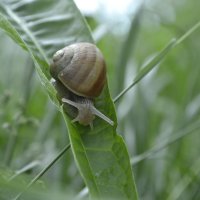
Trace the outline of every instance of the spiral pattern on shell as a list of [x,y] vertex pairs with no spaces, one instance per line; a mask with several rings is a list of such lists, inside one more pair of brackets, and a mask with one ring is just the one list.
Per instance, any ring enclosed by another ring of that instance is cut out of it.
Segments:
[[64,85],[70,90],[74,93],[80,96],[93,98],[100,95],[104,86],[106,79],[106,67],[104,59],[102,54],[98,48],[94,44],[88,43],[77,43],[66,47],[56,52],[53,57],[53,62],[50,67],[50,72],[52,76],[57,80],[61,81],[63,85]]

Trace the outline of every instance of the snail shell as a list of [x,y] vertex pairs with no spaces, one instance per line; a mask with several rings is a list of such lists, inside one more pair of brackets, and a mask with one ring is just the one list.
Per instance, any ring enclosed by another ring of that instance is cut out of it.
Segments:
[[101,94],[106,81],[106,67],[104,59],[102,54],[98,48],[94,44],[88,43],[77,43],[66,47],[56,52],[53,56],[53,62],[50,66],[50,72],[52,76],[56,81],[55,86],[58,92],[59,99],[66,104],[72,106],[76,108],[78,112],[72,123],[77,121],[81,124],[86,125],[90,125],[92,128],[92,123],[96,115],[98,116],[113,126],[114,124],[112,120],[111,120],[102,113],[95,108],[93,104],[93,99]]
[[53,64],[51,65],[50,72],[52,76],[60,81],[71,91],[76,94],[80,96],[89,97],[91,98],[98,97],[101,93],[106,80],[106,67],[104,59],[102,54],[98,48],[94,45],[89,43],[77,43],[66,47],[56,52],[53,57]]

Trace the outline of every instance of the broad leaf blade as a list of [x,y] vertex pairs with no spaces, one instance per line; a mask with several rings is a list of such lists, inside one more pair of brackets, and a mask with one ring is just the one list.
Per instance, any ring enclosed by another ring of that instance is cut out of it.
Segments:
[[[4,14],[0,16],[0,27],[6,31],[14,40],[18,44],[29,52],[35,64],[42,83],[55,103],[58,105],[56,98],[56,93],[49,80],[50,78],[48,65],[54,52],[68,44],[80,41],[93,42],[88,28],[84,20],[75,6],[72,1],[58,1],[48,0],[48,2],[38,0],[26,1],[8,1],[0,4],[0,11]],[[129,157],[124,143],[121,137],[116,134],[116,117],[113,103],[110,96],[107,85],[100,97],[95,100],[95,107],[115,122],[115,127],[112,127],[102,120],[97,118],[94,122],[94,129],[92,130],[88,127],[84,127],[78,124],[72,124],[68,116],[61,110],[66,120],[69,132],[69,135],[74,156],[78,167],[89,189],[92,198],[106,198],[108,197],[118,199],[137,199],[137,195],[132,174]],[[4,17],[5,15],[9,21]]]
[[[64,115],[68,125],[68,130],[70,131],[71,145],[72,145],[76,161],[81,173],[84,178],[93,198],[100,198],[121,199],[137,199],[137,195],[135,185],[132,174],[129,161],[129,157],[123,140],[120,136],[116,134],[116,130],[112,127],[101,120],[96,118],[94,125],[94,131],[87,128],[80,127],[80,131],[78,133],[75,125],[71,124],[69,119]],[[97,107],[103,112],[104,112],[105,105],[100,105],[103,100],[107,102],[106,110],[108,114],[113,112],[113,105],[107,88],[105,88],[103,95],[99,98]],[[111,119],[115,118],[115,114],[108,115]]]

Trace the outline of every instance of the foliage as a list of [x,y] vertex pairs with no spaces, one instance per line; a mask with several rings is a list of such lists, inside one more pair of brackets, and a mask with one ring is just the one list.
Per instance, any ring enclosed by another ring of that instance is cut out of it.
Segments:
[[[58,112],[57,108],[62,112],[55,96],[55,91],[49,81],[48,65],[54,52],[67,44],[79,41],[93,41],[88,28],[84,20],[72,1],[37,1],[0,1],[0,26],[15,42],[11,41],[4,33],[0,32],[1,55],[0,92],[0,154],[1,158],[0,187],[1,198],[6,200],[23,192],[21,199],[64,199],[73,197],[78,199],[84,198],[85,184],[89,187],[91,196],[106,196],[105,190],[112,197],[128,194],[136,195],[125,146],[121,138],[116,135],[115,128],[110,127],[99,119],[95,121],[94,130],[70,123],[70,119]],[[198,16],[198,2],[186,1],[179,0],[175,2],[169,0],[162,2],[154,0],[146,3],[139,9],[137,14],[132,17],[129,30],[117,34],[109,30],[98,39],[98,45],[106,57],[108,68],[108,83],[111,93],[116,102],[118,121],[117,132],[122,134],[130,154],[139,195],[143,199],[199,199],[199,142],[198,135],[200,126],[199,85],[199,58],[198,54],[200,47],[198,41],[199,29]],[[103,94],[96,102],[96,106],[112,119],[116,119],[114,108],[107,86]],[[93,33],[103,24],[88,16],[88,22],[92,22]],[[60,152],[61,148],[71,142],[72,152],[65,153],[67,148]],[[117,193],[122,186],[120,182],[124,182],[124,189],[123,193]],[[120,169],[128,165],[127,173]],[[83,175],[84,181],[80,178],[78,170]],[[69,133],[67,134],[65,120],[68,125]],[[119,188],[110,187],[113,183]],[[58,106],[53,107],[52,101]],[[124,87],[123,98],[121,92]],[[20,45],[26,51],[22,51]],[[26,191],[27,186],[31,187]]]

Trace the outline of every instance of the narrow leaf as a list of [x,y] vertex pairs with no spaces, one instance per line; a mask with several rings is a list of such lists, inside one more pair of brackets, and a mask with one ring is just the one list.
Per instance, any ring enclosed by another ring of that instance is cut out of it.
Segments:
[[200,22],[198,22],[193,26],[180,37],[177,39],[172,39],[172,41],[156,56],[148,63],[146,64],[135,78],[133,82],[126,88],[121,92],[114,98],[114,102],[116,102],[127,92],[136,84],[144,77],[155,67],[162,61],[165,57],[173,48],[181,43],[187,38],[195,31],[200,27]]
[[118,95],[114,98],[114,102],[116,102],[127,92],[136,84],[145,76],[160,63],[163,59],[174,46],[176,40],[174,38],[160,53],[153,58],[150,62],[145,65],[135,78],[133,82]]
[[49,65],[53,53],[69,44],[82,41],[87,42],[94,42],[85,21],[72,1],[57,1],[49,0],[47,5],[46,1],[34,0],[30,1],[20,0],[18,1],[0,2],[0,9],[1,13],[0,20],[1,22],[0,27],[20,46],[27,50],[34,62],[41,81],[51,98],[63,114],[69,131],[69,135],[72,149],[79,170],[89,190],[90,195],[92,199],[96,198],[100,199],[109,197],[116,199],[137,199],[137,195],[133,177],[129,158],[126,147],[121,137],[116,132],[117,121],[113,103],[111,99],[107,85],[99,98],[95,99],[95,107],[104,114],[115,122],[114,128],[99,118],[94,119],[94,127],[92,131],[89,127],[82,126],[76,123],[72,124],[70,119],[63,111],[56,98],[56,92],[50,82]]

